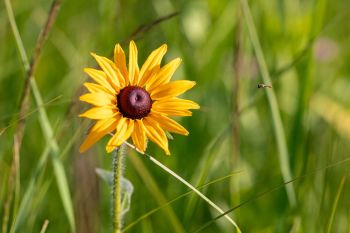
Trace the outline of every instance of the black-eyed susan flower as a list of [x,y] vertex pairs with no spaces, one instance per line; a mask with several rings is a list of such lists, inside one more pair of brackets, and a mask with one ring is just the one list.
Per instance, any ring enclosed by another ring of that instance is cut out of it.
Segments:
[[95,106],[79,116],[95,120],[97,121],[80,147],[81,152],[86,150],[107,134],[113,134],[107,144],[106,148],[107,152],[111,152],[129,138],[131,138],[135,146],[143,152],[147,149],[147,137],[162,148],[166,154],[170,154],[168,147],[168,141],[165,131],[171,132],[183,135],[188,135],[188,131],[178,123],[169,117],[172,116],[191,116],[191,109],[198,109],[199,105],[192,101],[183,99],[177,97],[193,87],[195,82],[186,80],[170,81],[172,76],[180,64],[182,59],[178,58],[171,61],[167,64],[161,67],[161,61],[167,50],[167,45],[163,45],[151,53],[140,70],[138,64],[138,51],[135,43],[131,41],[129,47],[129,62],[127,67],[125,53],[119,44],[115,45],[114,56],[114,62],[106,58],[92,53],[92,55],[96,60],[101,70],[86,68],[83,70],[97,83],[83,83],[90,93],[82,95],[79,99]]

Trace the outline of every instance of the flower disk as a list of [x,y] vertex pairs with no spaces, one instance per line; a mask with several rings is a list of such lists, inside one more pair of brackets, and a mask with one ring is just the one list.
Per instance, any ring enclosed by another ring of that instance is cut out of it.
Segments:
[[161,67],[161,61],[167,50],[167,45],[162,45],[151,53],[140,69],[138,65],[137,48],[135,43],[131,41],[129,47],[129,61],[127,66],[125,53],[119,44],[115,45],[114,56],[114,61],[92,53],[92,55],[96,60],[101,70],[86,68],[84,70],[96,83],[85,82],[84,85],[90,93],[80,96],[80,100],[95,106],[79,116],[95,120],[96,122],[80,147],[81,152],[85,151],[107,134],[113,135],[109,140],[106,147],[107,152],[111,152],[131,137],[134,145],[142,152],[146,151],[148,138],[164,150],[166,154],[170,154],[168,147],[168,140],[165,131],[184,135],[188,135],[188,131],[169,116],[192,116],[190,109],[198,109],[199,105],[192,101],[183,99],[177,97],[193,87],[195,82],[186,80],[170,81],[172,76],[180,64],[182,59],[177,58],[171,61],[167,64]]
[[149,114],[151,110],[152,102],[151,98],[148,92],[142,88],[140,87],[133,86],[129,86],[122,89],[117,97],[117,101],[119,109],[119,110],[123,116],[128,118],[135,119],[141,119],[145,117]]

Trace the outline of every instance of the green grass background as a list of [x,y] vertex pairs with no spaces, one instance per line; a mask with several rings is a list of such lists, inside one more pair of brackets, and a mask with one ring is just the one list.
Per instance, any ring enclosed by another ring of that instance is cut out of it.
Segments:
[[[239,173],[200,189],[225,211],[243,203],[230,214],[244,232],[350,232],[350,194],[349,175],[350,163],[346,159],[350,157],[350,29],[349,0],[266,0],[249,2],[257,36],[248,31],[254,28],[236,0],[205,0],[89,1],[63,1],[59,14],[43,50],[35,75],[50,125],[41,127],[45,119],[32,95],[20,156],[19,177],[16,181],[9,179],[13,153],[13,138],[25,76],[25,72],[9,22],[4,2],[0,2],[0,126],[3,130],[0,139],[0,210],[1,231],[7,227],[7,232],[39,232],[46,218],[49,222],[47,232],[70,232],[75,226],[76,232],[111,232],[111,190],[95,173],[95,168],[112,169],[112,156],[105,153],[106,137],[85,154],[79,154],[78,149],[91,123],[76,116],[88,107],[78,101],[78,96],[83,92],[82,83],[89,78],[81,72],[84,67],[94,67],[95,63],[89,52],[110,57],[115,44],[127,40],[138,27],[173,12],[180,11],[179,15],[161,23],[136,38],[139,51],[139,63],[143,62],[151,51],[166,42],[169,46],[163,64],[178,56],[184,60],[173,79],[187,79],[196,81],[198,85],[184,96],[201,104],[201,109],[188,118],[177,119],[191,132],[188,137],[174,135],[174,140],[170,142],[172,156],[168,157],[150,142],[148,152],[188,181],[197,186],[238,171]],[[126,227],[150,211],[190,190],[141,155],[130,150],[126,159],[125,176],[135,185],[130,210],[124,218]],[[219,214],[205,202],[193,194],[181,198],[138,222],[126,232],[195,232]],[[25,1],[13,0],[12,4],[16,22],[27,54],[31,59],[39,33],[47,17],[51,1]],[[74,212],[74,223],[69,222],[57,182],[62,180],[62,170],[67,175],[69,190],[63,191],[72,202],[67,204]],[[234,232],[233,228],[221,217],[200,232]],[[291,174],[290,179],[282,179],[287,167],[280,162],[281,151],[278,143],[284,144],[288,157],[285,163]],[[265,70],[271,75],[272,89],[257,89]],[[289,201],[284,182],[297,177],[291,186],[296,197],[295,205]],[[52,149],[52,138],[48,138],[47,129],[52,128],[58,147],[56,151]],[[12,197],[8,222],[4,213],[8,197]],[[267,93],[276,95],[277,106],[271,107]],[[276,111],[283,123],[280,127],[271,113]],[[239,86],[234,64],[239,59]],[[237,37],[241,53],[236,56]],[[9,191],[11,184],[16,186],[14,193]],[[261,48],[263,57],[255,56]],[[276,135],[275,130],[282,130],[282,135]]]

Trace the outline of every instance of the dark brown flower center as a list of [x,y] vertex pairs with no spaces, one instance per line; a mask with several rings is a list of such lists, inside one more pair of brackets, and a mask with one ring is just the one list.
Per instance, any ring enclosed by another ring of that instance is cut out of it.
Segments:
[[125,117],[133,119],[140,119],[147,116],[150,112],[152,105],[152,101],[150,96],[148,92],[144,89],[140,87],[134,86],[128,86],[123,89],[120,92],[117,97],[117,101],[119,110],[122,114]]

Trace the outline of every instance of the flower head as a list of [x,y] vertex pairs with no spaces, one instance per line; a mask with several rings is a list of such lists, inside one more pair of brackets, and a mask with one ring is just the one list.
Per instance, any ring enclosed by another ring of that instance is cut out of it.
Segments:
[[136,44],[131,40],[129,48],[129,60],[127,69],[125,53],[119,44],[115,45],[114,56],[114,62],[106,58],[92,53],[92,55],[96,60],[101,70],[86,68],[84,70],[96,83],[85,82],[84,85],[90,93],[80,96],[80,100],[95,106],[79,116],[97,121],[80,147],[81,152],[86,150],[107,134],[113,134],[107,144],[106,149],[108,153],[112,151],[130,137],[137,148],[143,152],[146,150],[148,138],[162,148],[166,154],[170,154],[168,147],[168,141],[165,132],[166,131],[184,135],[188,135],[188,131],[182,126],[168,116],[191,116],[189,109],[198,109],[199,105],[192,101],[178,98],[177,97],[194,86],[195,82],[186,80],[170,81],[171,78],[175,71],[181,63],[181,59],[177,58],[162,67],[160,65],[162,59],[166,52],[167,48],[165,44],[152,52],[139,70],[138,63],[138,54]]

